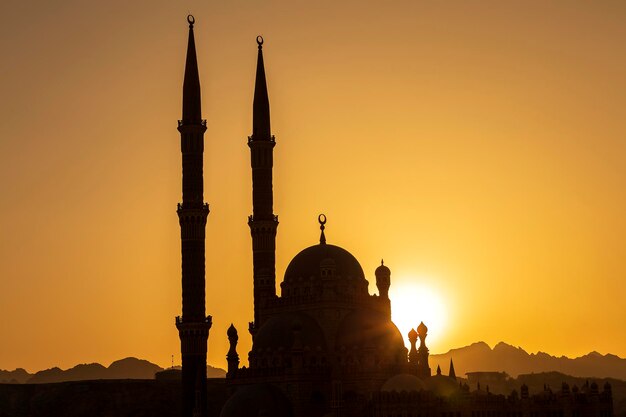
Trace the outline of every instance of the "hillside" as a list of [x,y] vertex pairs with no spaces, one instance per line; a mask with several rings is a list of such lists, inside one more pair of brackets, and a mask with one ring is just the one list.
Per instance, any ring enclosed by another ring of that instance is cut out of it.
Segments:
[[[56,367],[44,370],[31,374],[23,369],[19,368],[13,371],[0,370],[0,383],[36,384],[91,380],[134,379],[154,379],[156,373],[164,369],[159,366],[145,360],[131,357],[115,361],[107,367],[97,363],[85,364],[80,364],[66,370]],[[207,377],[212,378],[224,378],[226,373],[223,369],[210,366],[207,366]]]
[[610,354],[603,355],[597,352],[593,352],[577,358],[557,357],[541,352],[528,354],[524,349],[501,342],[491,348],[485,342],[478,342],[461,348],[453,349],[446,353],[430,355],[430,365],[434,372],[438,364],[446,375],[449,368],[450,359],[453,359],[455,369],[458,376],[463,376],[466,372],[483,371],[503,371],[513,377],[523,374],[546,372],[558,372],[576,377],[612,378],[626,380],[626,359]]

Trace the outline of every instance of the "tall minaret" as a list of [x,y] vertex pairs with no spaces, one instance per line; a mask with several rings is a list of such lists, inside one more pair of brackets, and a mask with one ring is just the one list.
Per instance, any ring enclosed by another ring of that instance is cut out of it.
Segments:
[[206,129],[206,120],[201,119],[201,96],[193,28],[195,20],[190,14],[187,18],[189,25],[189,34],[183,88],[182,120],[178,121],[178,129],[181,134],[181,144],[183,177],[182,181],[183,201],[178,204],[177,212],[181,229],[182,257],[182,317],[176,317],[176,324],[181,341],[183,404],[183,417],[205,417],[209,414],[207,408],[206,369],[207,343],[212,316],[205,316],[205,230],[209,207],[203,200],[203,163],[204,133]]
[[270,124],[270,111],[262,51],[263,37],[257,36],[258,56],[253,106],[253,133],[248,139],[248,145],[251,151],[251,158],[253,193],[253,213],[249,218],[248,223],[251,231],[253,252],[253,270],[254,322],[250,326],[250,330],[253,336],[264,320],[264,308],[269,300],[276,297],[275,278],[275,242],[278,223],[278,217],[273,212],[272,170],[273,166],[273,149],[275,145],[275,138],[271,135]]

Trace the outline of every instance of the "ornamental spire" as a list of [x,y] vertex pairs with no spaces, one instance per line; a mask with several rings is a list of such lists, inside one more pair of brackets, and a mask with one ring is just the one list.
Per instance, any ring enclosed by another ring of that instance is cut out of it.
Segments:
[[253,105],[253,131],[252,140],[271,140],[270,117],[270,109],[263,58],[262,47],[264,41],[262,36],[257,36],[258,52],[255,87]]
[[187,15],[187,20],[189,24],[189,34],[184,77],[183,88],[183,99],[182,124],[201,124],[201,100],[200,85],[193,27],[196,19],[191,15]]
[[325,225],[327,220],[325,215],[321,213],[318,217],[318,221],[320,225],[321,234],[320,237],[320,244],[324,245],[326,244],[326,240],[324,232],[325,228]]

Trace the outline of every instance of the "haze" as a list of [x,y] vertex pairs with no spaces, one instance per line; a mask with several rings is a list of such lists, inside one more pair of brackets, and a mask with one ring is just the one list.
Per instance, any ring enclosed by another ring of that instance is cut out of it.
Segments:
[[414,283],[438,294],[446,310],[445,330],[429,326],[434,354],[482,340],[492,345],[502,340],[527,350],[577,356],[593,350],[625,356],[626,232],[626,4],[622,1],[482,2],[372,1],[120,1],[96,2],[3,1],[0,7],[0,191],[0,338],[0,369],[23,367],[29,370],[138,356],[168,367],[172,353],[180,363],[180,343],[173,319],[181,310],[180,243],[176,206],[181,197],[181,167],[178,132],[188,10],[195,15],[204,116],[208,121],[205,150],[205,199],[212,206],[207,225],[207,313],[214,315],[207,362],[224,368],[227,349],[226,329],[232,321],[240,331],[239,351],[244,362],[251,343],[246,328],[252,317],[252,262],[247,216],[251,211],[251,179],[247,138],[250,133],[257,34],[263,34],[275,146],[275,212],[279,215],[277,269],[279,283],[290,258],[318,240],[317,214],[327,214],[327,241],[350,250],[361,263],[374,293],[373,271],[383,257],[392,272],[392,310],[394,289]]

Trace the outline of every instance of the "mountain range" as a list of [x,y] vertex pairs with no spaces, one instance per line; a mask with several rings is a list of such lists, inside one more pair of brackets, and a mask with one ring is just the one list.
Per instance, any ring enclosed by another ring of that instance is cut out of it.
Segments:
[[[454,361],[456,376],[463,377],[467,372],[488,371],[505,372],[512,377],[525,374],[548,372],[558,372],[575,377],[604,378],[612,378],[626,380],[626,359],[610,354],[603,355],[595,351],[577,358],[557,357],[541,352],[528,354],[524,349],[500,342],[492,348],[484,342],[478,342],[467,346],[451,350],[443,354],[432,354],[429,361],[433,374],[439,365],[445,375],[449,373],[450,358]],[[130,357],[113,362],[107,367],[97,363],[81,364],[66,370],[56,367],[31,374],[21,368],[11,371],[0,370],[0,383],[27,383],[31,384],[72,381],[110,379],[154,379],[155,374],[164,368],[145,360]],[[207,378],[225,378],[225,369],[207,366]]]
[[462,377],[468,372],[485,371],[492,371],[505,372],[512,377],[516,377],[521,374],[528,374],[554,371],[577,377],[612,378],[626,380],[626,359],[610,354],[603,355],[595,351],[577,358],[569,358],[564,356],[556,357],[543,352],[533,353],[527,353],[524,349],[501,342],[497,344],[492,348],[484,342],[478,342],[467,346],[451,350],[443,354],[432,354],[429,361],[433,374],[439,365],[443,373],[447,375],[449,371],[450,359],[452,359],[457,376]]
[[[74,381],[89,380],[128,379],[154,379],[156,373],[164,370],[159,366],[145,360],[131,357],[115,361],[106,367],[98,363],[84,364],[80,364],[67,370],[63,370],[57,367],[44,370],[31,374],[21,368],[12,371],[0,370],[0,383],[22,383],[35,384]],[[207,366],[207,377],[217,378],[224,377],[226,373],[223,369]]]

